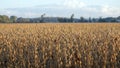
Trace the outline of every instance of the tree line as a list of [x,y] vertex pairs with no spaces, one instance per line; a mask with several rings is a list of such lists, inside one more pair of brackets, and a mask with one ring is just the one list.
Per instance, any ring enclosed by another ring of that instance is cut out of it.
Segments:
[[69,18],[65,17],[45,17],[45,14],[41,15],[40,17],[34,18],[25,18],[14,16],[10,16],[10,17],[6,15],[0,15],[0,23],[39,23],[52,22],[62,22],[60,23],[65,22],[63,23],[68,22],[74,23],[81,22],[120,22],[120,16],[116,17],[111,17],[101,18],[103,17],[95,18],[90,18],[92,17],[87,18],[81,17],[78,19],[79,18],[74,18],[74,14],[72,14]]

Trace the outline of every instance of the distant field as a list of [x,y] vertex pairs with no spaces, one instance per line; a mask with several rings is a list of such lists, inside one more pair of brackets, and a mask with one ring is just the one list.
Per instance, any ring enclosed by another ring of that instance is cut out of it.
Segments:
[[102,24],[98,23],[99,24],[90,24],[86,23],[78,24],[54,24],[50,23],[52,24],[0,24],[0,68],[119,68],[120,66],[120,24],[111,24],[113,23],[105,24],[106,23]]

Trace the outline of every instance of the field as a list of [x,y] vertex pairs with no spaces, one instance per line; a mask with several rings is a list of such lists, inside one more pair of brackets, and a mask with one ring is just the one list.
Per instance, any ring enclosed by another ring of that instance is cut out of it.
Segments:
[[96,25],[95,23],[91,24],[84,23],[80,24],[54,24],[49,24],[45,23],[47,24],[0,24],[0,68],[119,68],[120,66],[120,24],[111,24],[113,23],[105,24],[106,23],[102,24],[98,23]]

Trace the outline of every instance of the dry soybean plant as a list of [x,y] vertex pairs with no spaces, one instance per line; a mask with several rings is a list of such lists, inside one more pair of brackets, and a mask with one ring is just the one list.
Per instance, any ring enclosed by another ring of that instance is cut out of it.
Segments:
[[0,68],[120,68],[120,24],[112,24],[108,23],[110,24],[0,24]]

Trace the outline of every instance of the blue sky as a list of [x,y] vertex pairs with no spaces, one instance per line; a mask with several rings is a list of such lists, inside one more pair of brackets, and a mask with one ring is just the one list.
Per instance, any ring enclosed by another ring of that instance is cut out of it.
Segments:
[[0,14],[11,15],[15,15],[21,17],[19,16],[26,17],[38,17],[42,14],[45,13],[49,16],[61,16],[68,17],[73,13],[74,13],[76,17],[84,16],[87,17],[91,16],[92,17],[97,17],[104,16],[102,17],[111,16],[119,16],[120,14],[120,0],[1,0],[0,3]]

